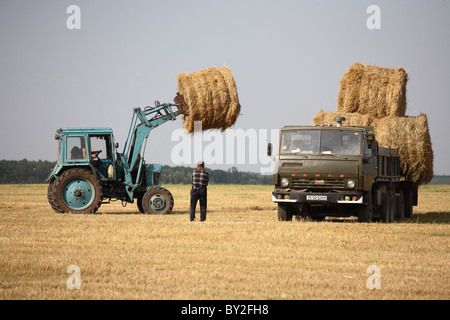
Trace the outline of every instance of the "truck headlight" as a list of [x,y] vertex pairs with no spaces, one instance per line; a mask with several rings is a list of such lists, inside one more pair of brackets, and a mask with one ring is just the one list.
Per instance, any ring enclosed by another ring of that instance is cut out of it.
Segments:
[[354,188],[356,185],[355,181],[353,180],[348,180],[347,182],[347,186],[350,188]]
[[289,181],[287,177],[286,179],[285,177],[281,179],[281,186],[283,187],[287,187],[289,185]]

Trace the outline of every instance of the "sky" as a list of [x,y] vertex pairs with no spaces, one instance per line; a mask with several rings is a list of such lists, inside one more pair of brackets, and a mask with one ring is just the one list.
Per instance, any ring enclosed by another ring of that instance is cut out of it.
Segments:
[[[182,117],[153,130],[150,135],[145,155],[147,163],[192,166],[201,158],[207,158],[210,169],[227,169],[234,166],[241,171],[259,172],[271,163],[266,154],[267,142],[277,140],[277,130],[285,125],[309,125],[318,110],[336,111],[340,79],[354,62],[389,68],[403,67],[408,74],[406,115],[415,116],[425,112],[428,118],[434,156],[434,173],[450,175],[449,160],[450,156],[448,122],[450,118],[450,0],[345,1],[326,0],[310,1],[213,0],[157,1],[141,0],[121,1],[43,0],[39,1],[1,0],[0,5],[0,160],[56,160],[57,145],[53,137],[57,128],[74,127],[108,127],[114,130],[115,141],[122,147],[126,139],[134,107],[153,106],[155,100],[172,103],[177,91],[176,74],[226,65],[234,74],[242,110],[235,125],[226,131],[194,136],[182,133]],[[369,29],[367,22],[373,18],[373,11],[366,12],[371,5],[379,6],[379,29]],[[67,9],[72,5],[79,7],[79,29],[68,28],[73,24],[74,12]]]

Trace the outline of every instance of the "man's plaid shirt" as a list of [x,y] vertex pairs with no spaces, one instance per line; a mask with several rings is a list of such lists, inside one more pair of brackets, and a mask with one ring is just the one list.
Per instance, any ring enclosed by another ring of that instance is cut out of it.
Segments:
[[192,185],[195,189],[199,188],[203,186],[205,187],[208,185],[209,179],[209,175],[206,171],[202,170],[194,170],[191,177]]

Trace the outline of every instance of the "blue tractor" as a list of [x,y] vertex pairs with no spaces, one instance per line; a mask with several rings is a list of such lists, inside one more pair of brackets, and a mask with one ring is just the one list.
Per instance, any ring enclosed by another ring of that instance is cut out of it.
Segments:
[[48,178],[49,185],[47,197],[51,206],[56,212],[65,213],[94,213],[104,204],[119,200],[124,204],[137,202],[139,212],[151,214],[169,214],[172,210],[174,203],[172,194],[166,189],[161,186],[161,175],[162,165],[154,164],[146,164],[144,160],[145,147],[150,131],[168,121],[173,120],[180,115],[187,115],[187,106],[182,95],[178,94],[172,103],[160,104],[157,100],[154,107],[138,108],[133,108],[133,115],[127,139],[122,153],[116,151],[119,146],[114,140],[113,131],[109,128],[66,128],[57,130],[55,138],[58,142],[58,152],[57,163]]

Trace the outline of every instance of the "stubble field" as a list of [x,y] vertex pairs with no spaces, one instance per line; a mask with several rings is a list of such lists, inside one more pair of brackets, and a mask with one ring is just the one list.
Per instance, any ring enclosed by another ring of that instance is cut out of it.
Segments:
[[[362,224],[353,219],[328,219],[323,222],[301,221],[277,222],[276,206],[271,200],[272,186],[246,186],[212,185],[208,191],[208,214],[206,222],[197,221],[189,222],[189,185],[166,185],[175,198],[174,212],[168,216],[140,214],[134,203],[123,207],[120,202],[102,206],[96,215],[59,214],[52,211],[46,200],[47,185],[0,185],[0,299],[234,299],[450,299],[450,186],[427,186],[419,188],[419,206],[414,208],[414,218],[400,223],[386,224],[380,223]],[[73,264],[80,269],[81,288],[70,290],[67,285],[67,268]],[[372,264],[380,269],[380,289],[368,289],[367,280],[373,275],[366,272]]]

